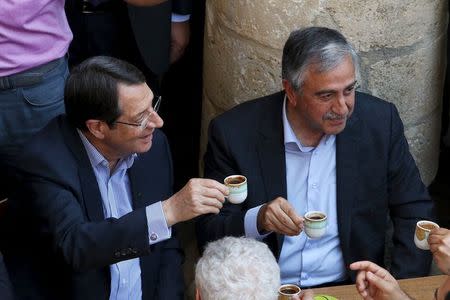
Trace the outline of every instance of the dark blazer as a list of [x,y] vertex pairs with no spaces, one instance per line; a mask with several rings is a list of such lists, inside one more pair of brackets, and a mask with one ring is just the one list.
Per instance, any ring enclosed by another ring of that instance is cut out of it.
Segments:
[[151,7],[137,7],[132,5],[128,5],[128,11],[131,25],[137,45],[143,60],[149,69],[156,74],[164,73],[169,67],[170,42],[171,34],[171,12],[185,15],[192,13],[192,0],[170,0],[159,5]]
[[[110,291],[110,265],[123,260],[140,257],[143,299],[182,299],[184,287],[181,267],[183,256],[178,241],[174,238],[149,246],[149,235],[145,210],[146,206],[169,197],[172,193],[172,166],[169,147],[164,134],[158,130],[154,132],[152,148],[146,153],[138,155],[128,173],[131,187],[133,211],[123,217],[104,219],[101,197],[95,175],[84,147],[76,130],[68,124],[64,115],[55,119],[25,146],[25,152],[22,158],[23,186],[21,194],[12,200],[15,222],[10,226],[15,229],[13,236],[21,238],[4,254],[17,292],[21,298],[40,299],[109,299]],[[19,234],[18,229],[21,224],[23,230]]]
[[1,299],[4,300],[11,300],[14,298],[13,295],[13,289],[4,263],[2,254],[0,252],[0,291]]
[[[153,75],[161,75],[169,69],[169,63],[171,36],[171,16],[172,12],[180,14],[190,14],[192,10],[192,0],[168,0],[160,4],[148,7],[128,5],[124,0],[94,0],[100,4],[94,8],[95,13],[82,13],[83,7],[82,0],[66,0],[65,9],[69,24],[73,33],[73,39],[69,51],[69,64],[72,66],[80,63],[87,58],[98,55],[106,55],[116,57],[127,61],[135,65],[149,76],[148,70]],[[144,69],[144,64],[148,69]]]
[[[388,214],[392,219],[394,226],[394,248],[392,254],[392,273],[398,278],[428,275],[431,258],[429,253],[416,248],[413,242],[413,237],[416,221],[420,219],[429,219],[432,215],[432,203],[410,152],[404,135],[402,122],[394,105],[363,93],[357,93],[354,112],[348,121],[345,130],[336,137],[336,164],[338,231],[345,264],[364,259],[383,265]],[[207,151],[204,158],[205,168],[205,176],[221,181],[229,174],[242,174],[248,177],[248,198],[242,205],[226,204],[218,215],[209,215],[199,218],[196,225],[200,249],[209,241],[218,239],[227,235],[239,236],[244,235],[244,217],[247,210],[272,200],[279,196],[287,198],[285,155],[283,136],[282,113],[283,93],[278,93],[241,104],[213,120],[210,124]],[[283,235],[270,234],[265,240],[278,259],[283,241]]]

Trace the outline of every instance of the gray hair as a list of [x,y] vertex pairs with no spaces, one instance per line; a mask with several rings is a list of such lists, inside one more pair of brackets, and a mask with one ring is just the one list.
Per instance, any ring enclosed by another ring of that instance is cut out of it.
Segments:
[[212,242],[207,245],[203,254],[196,266],[195,273],[196,285],[200,292],[202,300],[225,300],[248,299],[273,300],[277,300],[277,291],[280,284],[280,269],[272,253],[264,243],[248,238],[225,237],[225,238]]
[[359,61],[357,53],[352,46],[345,38],[342,34],[335,30],[323,27],[310,27],[293,31],[284,45],[282,60],[282,78],[287,80],[296,91],[300,90],[304,82],[304,78],[306,71],[309,66],[314,65],[317,72],[325,72],[333,69],[339,65],[344,59],[350,55],[355,69],[356,76],[359,77]]

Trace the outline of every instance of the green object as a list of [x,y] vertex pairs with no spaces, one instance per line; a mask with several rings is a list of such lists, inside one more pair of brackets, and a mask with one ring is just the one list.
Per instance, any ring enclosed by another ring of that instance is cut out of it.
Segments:
[[332,296],[326,295],[315,295],[314,298],[314,300],[338,300],[338,299]]

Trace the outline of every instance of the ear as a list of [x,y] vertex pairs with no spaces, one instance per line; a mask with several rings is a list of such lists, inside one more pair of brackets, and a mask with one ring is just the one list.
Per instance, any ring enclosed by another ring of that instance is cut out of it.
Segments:
[[201,297],[199,289],[196,287],[196,291],[195,300],[201,300]]
[[283,78],[282,83],[283,87],[285,91],[287,100],[289,103],[291,105],[295,107],[297,103],[297,98],[296,96],[297,94],[295,90],[289,82],[288,80],[284,79]]
[[104,132],[108,126],[106,123],[98,120],[94,120],[90,119],[85,122],[85,124],[89,132],[94,136],[99,139],[103,139],[105,136]]

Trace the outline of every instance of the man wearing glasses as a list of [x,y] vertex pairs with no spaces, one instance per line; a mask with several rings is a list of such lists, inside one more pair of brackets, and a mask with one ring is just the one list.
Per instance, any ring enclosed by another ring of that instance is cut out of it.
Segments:
[[[57,117],[28,143],[22,159],[23,190],[15,200],[14,218],[19,221],[12,224],[15,236],[23,240],[8,244],[15,246],[4,254],[19,298],[48,299],[183,299],[182,252],[172,230],[173,225],[205,213],[218,213],[228,191],[224,185],[209,179],[193,179],[176,194],[172,195],[172,170],[169,146],[164,135],[159,129],[164,124],[157,112],[162,99],[153,95],[141,72],[128,63],[109,57],[94,57],[76,67],[68,79],[65,90],[66,116]],[[18,234],[19,226],[24,229],[23,234]]]

